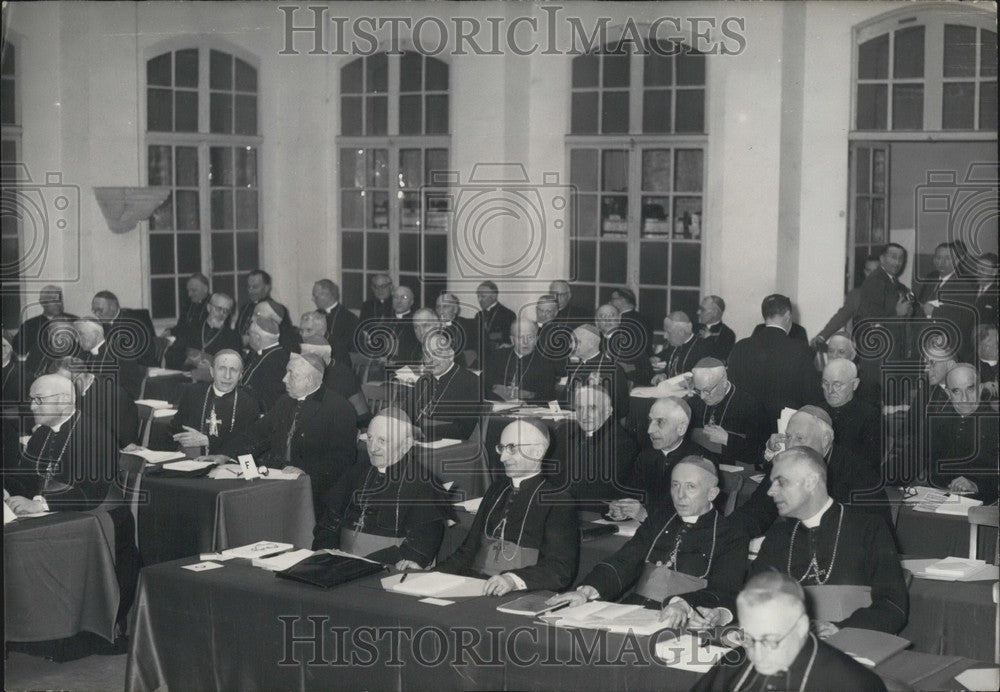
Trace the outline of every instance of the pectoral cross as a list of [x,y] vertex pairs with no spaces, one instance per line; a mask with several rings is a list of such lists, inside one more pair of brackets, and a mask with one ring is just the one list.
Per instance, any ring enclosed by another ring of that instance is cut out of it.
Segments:
[[814,574],[818,581],[822,581],[827,570],[824,570],[819,567],[817,559],[815,555],[813,555],[807,571],[807,579],[809,574]]
[[214,405],[213,405],[209,416],[205,421],[208,426],[208,435],[217,437],[219,433],[218,427],[222,420],[217,418]]

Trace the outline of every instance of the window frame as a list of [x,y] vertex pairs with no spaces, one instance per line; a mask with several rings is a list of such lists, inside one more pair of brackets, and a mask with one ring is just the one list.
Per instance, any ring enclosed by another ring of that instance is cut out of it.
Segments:
[[[20,76],[22,61],[21,47],[24,39],[19,33],[10,30],[3,21],[2,35],[3,49],[11,51],[14,59],[14,72],[11,78],[3,78],[3,83],[12,82],[14,105],[12,123],[0,123],[0,140],[13,142],[14,150],[14,168],[23,163],[22,137],[23,133],[22,106],[22,80]],[[21,322],[22,314],[28,306],[28,298],[26,282],[20,265],[23,261],[22,250],[24,246],[23,227],[20,221],[16,220],[16,227],[14,235],[17,239],[17,251],[18,265],[15,276],[3,286],[4,318],[5,324],[1,325],[4,329],[17,329]]]

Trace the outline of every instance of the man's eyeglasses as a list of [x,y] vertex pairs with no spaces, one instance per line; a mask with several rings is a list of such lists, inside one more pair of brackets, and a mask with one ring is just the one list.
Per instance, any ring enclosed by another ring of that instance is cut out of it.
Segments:
[[703,398],[708,396],[719,387],[722,382],[722,379],[709,387],[702,389],[696,388],[698,387],[693,387],[692,390],[698,396]]
[[736,634],[736,638],[739,644],[745,649],[749,650],[759,645],[765,649],[772,651],[777,650],[783,641],[792,633],[799,623],[800,616],[784,634],[777,638],[766,636],[758,639],[746,634],[744,630],[739,630]]
[[38,396],[30,396],[30,404],[41,404],[43,400],[55,397],[61,395],[58,393],[54,393],[54,394]]
[[521,444],[512,444],[497,444],[495,448],[498,454],[502,455],[505,451],[509,454],[513,454],[516,449],[523,447],[531,446],[532,445],[527,443]]
[[821,384],[823,388],[834,392],[838,392],[842,390],[848,383],[846,382],[822,380]]

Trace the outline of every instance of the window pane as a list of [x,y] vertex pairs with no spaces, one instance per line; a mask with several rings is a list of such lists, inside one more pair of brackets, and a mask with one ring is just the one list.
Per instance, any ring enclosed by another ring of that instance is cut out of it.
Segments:
[[998,106],[997,93],[997,82],[980,82],[979,123],[979,130],[995,131],[997,128],[997,110]]
[[367,209],[366,228],[377,229],[388,229],[389,223],[388,192],[384,191],[369,191],[367,198],[369,200]]
[[997,76],[997,69],[998,59],[997,50],[998,46],[997,41],[997,32],[993,32],[985,30],[981,30],[980,59],[980,76]]
[[249,147],[238,147],[234,149],[235,157],[235,185],[241,187],[256,187],[257,183],[256,174],[256,149]]
[[174,274],[174,238],[173,234],[150,234],[149,238],[150,256],[150,273],[154,275],[161,274]]
[[175,62],[174,85],[194,88],[198,87],[198,49],[188,49],[175,52]]
[[893,117],[892,129],[897,130],[906,129],[919,130],[923,128],[923,84],[894,84],[893,89]]
[[671,168],[671,158],[669,149],[648,149],[643,151],[642,158],[642,189],[646,191],[661,192],[667,192],[671,190],[670,174]]
[[943,129],[973,129],[975,112],[975,82],[948,82],[943,84],[943,98],[942,125]]
[[651,51],[644,57],[644,86],[668,86],[672,84],[673,56],[658,55]]
[[668,244],[663,242],[647,242],[641,244],[640,261],[640,283],[668,285]]
[[692,85],[699,86],[705,84],[705,57],[702,53],[689,52],[689,48],[685,47],[676,57],[677,81],[677,85]]
[[344,191],[341,195],[341,224],[343,228],[351,228],[358,229],[362,228],[364,224],[363,215],[363,200],[361,191]]
[[210,147],[210,169],[209,173],[211,187],[232,187],[234,183],[234,177],[232,165],[232,150],[228,147]]
[[924,74],[924,26],[916,26],[897,31],[894,38],[894,78],[922,78]]
[[422,185],[422,179],[421,150],[417,149],[400,149],[400,174],[399,186],[402,188],[417,189]]
[[591,315],[596,308],[596,292],[595,287],[587,285],[573,286],[574,303],[580,306]]
[[703,152],[699,150],[676,150],[676,179],[675,190],[687,192],[697,192],[702,190],[703,182]]
[[388,154],[387,149],[372,149],[367,151],[367,182],[369,187],[382,188],[388,187]]
[[182,187],[198,187],[198,152],[197,147],[185,146],[183,147],[176,147],[175,151],[176,161],[176,185]]
[[665,197],[642,197],[642,236],[669,236],[670,232],[669,217],[670,201]]
[[423,57],[420,53],[408,52],[403,54],[400,60],[400,92],[417,92],[422,90],[422,65]]
[[177,217],[177,230],[199,230],[201,226],[200,221],[199,199],[197,191],[183,190],[177,190],[176,195]]
[[873,154],[872,187],[872,192],[876,194],[884,194],[886,187],[886,167],[885,165],[886,149],[874,149]]
[[593,134],[598,132],[598,106],[599,94],[595,91],[577,92],[572,94],[571,122],[571,134]]
[[214,291],[223,293],[232,297],[235,293],[235,281],[232,275],[213,274],[212,281],[212,286]]
[[681,311],[685,313],[692,319],[696,317],[699,301],[699,291],[690,291],[674,290],[670,292],[670,311]]
[[4,79],[1,87],[0,85],[0,121],[4,124],[15,124],[16,118],[16,110],[14,97],[15,93],[14,80]]
[[671,131],[671,112],[670,108],[671,100],[671,90],[645,90],[643,97],[643,133],[667,133]]
[[399,247],[400,251],[399,260],[401,271],[414,272],[419,272],[420,235],[413,233],[401,233],[399,237]]
[[183,275],[187,275],[201,271],[201,238],[199,233],[180,233],[176,235],[177,243],[177,272]]
[[235,95],[236,107],[235,130],[236,134],[253,135],[257,134],[257,100],[256,96],[250,95]]
[[425,70],[425,89],[429,91],[444,91],[448,90],[449,84],[449,65],[445,62],[429,56],[425,58],[424,68]]
[[364,279],[362,273],[348,272],[344,271],[342,275],[343,290],[342,301],[349,309],[359,309],[362,304],[364,296]]
[[[171,54],[167,53],[151,59],[147,61],[147,86],[171,86]],[[4,62],[4,66],[6,67],[7,60],[5,55]]]
[[363,246],[364,238],[364,234],[360,232],[342,232],[342,266],[347,268],[364,269],[364,264]]
[[148,146],[148,183],[152,186],[171,186],[173,181],[172,169],[171,150],[170,146],[154,146]]
[[404,95],[400,97],[399,127],[400,129],[400,134],[422,134],[422,96],[418,95]]
[[420,227],[420,194],[417,192],[407,192],[402,195],[400,210],[400,228],[414,231],[418,231]]
[[248,233],[237,233],[237,270],[244,271],[252,270],[259,266],[258,251],[258,237],[256,232]]
[[348,188],[360,188],[364,187],[364,151],[351,148],[341,148],[340,164],[341,168],[340,173],[341,187]]
[[371,136],[374,135],[384,135],[387,131],[387,97],[377,96],[379,97],[366,97],[366,134]]
[[229,233],[211,233],[211,240],[212,262],[214,272],[223,272],[232,271],[234,267],[233,234]]
[[674,238],[695,239],[701,238],[701,198],[679,197],[674,199],[674,214],[673,218],[674,228]]
[[628,215],[628,198],[624,196],[616,196],[606,195],[601,197],[601,217],[602,221],[601,232],[603,236],[610,235],[614,236],[625,235],[628,229],[627,221]]
[[596,243],[593,241],[575,241],[570,244],[573,251],[571,259],[572,267],[577,271],[577,281],[596,281]]
[[366,93],[385,93],[388,91],[387,87],[388,73],[387,56],[384,52],[365,57],[366,77]]
[[[243,230],[258,229],[258,212],[257,191],[252,189],[236,189],[236,228]],[[255,267],[248,267],[249,270]]]
[[424,236],[424,252],[423,256],[424,272],[428,273],[443,274],[447,272],[447,236],[443,235],[430,234]]
[[856,174],[856,183],[855,188],[858,193],[868,193],[870,184],[870,149],[866,147],[860,147],[855,150],[856,166],[855,170]]
[[231,90],[233,86],[233,73],[232,56],[223,52],[212,50],[210,53],[210,89]]
[[676,117],[675,132],[680,133],[695,132],[699,133],[704,132],[704,89],[687,89],[676,91]]
[[976,44],[976,29],[972,27],[946,24],[944,28],[944,52],[943,71],[944,77],[970,77],[975,76]]
[[426,111],[426,116],[425,120],[426,128],[426,134],[447,134],[449,130],[448,103],[449,97],[445,95],[430,95],[425,97]]
[[671,251],[671,286],[700,286],[700,265],[701,245],[696,243],[673,243]]
[[604,283],[621,284],[625,283],[627,279],[627,244],[623,242],[601,242],[600,247],[600,281]]
[[603,69],[603,74],[602,85],[605,87],[628,87],[630,74],[630,55],[626,52],[621,53],[607,54],[602,55]]
[[229,230],[234,228],[233,202],[232,190],[213,190],[211,193],[211,228],[221,230]]
[[180,132],[196,132],[198,129],[198,96],[197,92],[175,91],[175,131]]
[[424,202],[425,209],[424,228],[425,231],[446,231],[448,226],[450,209],[449,204],[449,199],[443,195],[426,195]]
[[638,297],[639,304],[637,307],[647,319],[651,321],[655,331],[662,332],[662,322],[667,313],[666,292],[663,288],[654,288],[652,289],[640,289]]
[[597,149],[572,149],[571,154],[571,184],[581,191],[597,191]]
[[577,195],[573,223],[573,233],[579,237],[596,237],[597,233],[597,196],[586,194],[584,195]]
[[232,133],[232,110],[233,106],[231,94],[213,92],[210,96],[210,131],[214,133]]
[[173,209],[174,201],[171,193],[160,206],[154,211],[149,220],[149,225],[150,231],[167,230],[172,230],[174,227],[174,220]]
[[367,233],[367,240],[368,246],[367,250],[366,269],[373,270],[388,270],[389,266],[389,238],[388,234],[380,233]]
[[173,317],[176,316],[176,298],[175,283],[173,278],[151,279],[151,310],[153,319]]
[[858,84],[857,107],[857,129],[862,130],[885,130],[887,126],[887,86],[880,84]]
[[257,71],[254,67],[242,60],[235,58],[235,90],[257,92]]
[[362,124],[362,97],[341,97],[341,113],[342,135],[361,135],[363,131]]
[[868,243],[870,236],[870,200],[866,197],[856,197],[855,222],[855,243]]
[[862,43],[859,47],[858,79],[888,79],[888,51],[889,37],[887,33]]
[[363,92],[363,83],[362,74],[364,58],[357,58],[341,68],[341,93],[345,93],[358,94]]
[[601,189],[605,191],[626,192],[628,188],[628,150],[604,150],[602,154],[602,184]]
[[172,94],[170,90],[149,88],[147,92],[147,129],[151,131],[172,131],[173,127],[172,107]]
[[873,243],[883,243],[886,241],[885,232],[885,200],[881,198],[872,198],[872,209],[871,232]]
[[595,54],[587,54],[575,57],[572,61],[572,85],[574,88],[579,87],[596,87],[598,84],[599,56]]
[[426,185],[440,185],[444,183],[439,177],[448,171],[448,149],[427,149],[425,152],[425,175],[424,180]]
[[629,126],[629,92],[613,92],[605,91],[602,95],[602,133],[627,133]]

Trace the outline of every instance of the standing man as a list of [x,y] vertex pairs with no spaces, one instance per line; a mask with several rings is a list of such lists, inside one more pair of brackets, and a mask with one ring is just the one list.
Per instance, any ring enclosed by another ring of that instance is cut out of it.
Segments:
[[699,323],[696,336],[704,343],[708,355],[726,362],[735,343],[735,334],[731,328],[722,322],[722,318],[725,311],[725,301],[717,295],[709,295],[702,299],[697,312]]
[[331,345],[333,357],[337,360],[345,363],[350,363],[350,352],[355,350],[354,341],[358,326],[358,318],[345,306],[340,301],[340,289],[334,282],[328,279],[321,279],[314,284],[312,291],[312,299],[318,311],[324,314],[327,326],[324,336]]
[[510,334],[510,327],[516,319],[515,313],[498,301],[498,288],[494,282],[488,280],[483,282],[477,287],[476,296],[481,309],[475,314],[483,350],[480,361],[485,361],[491,351],[511,345]]

